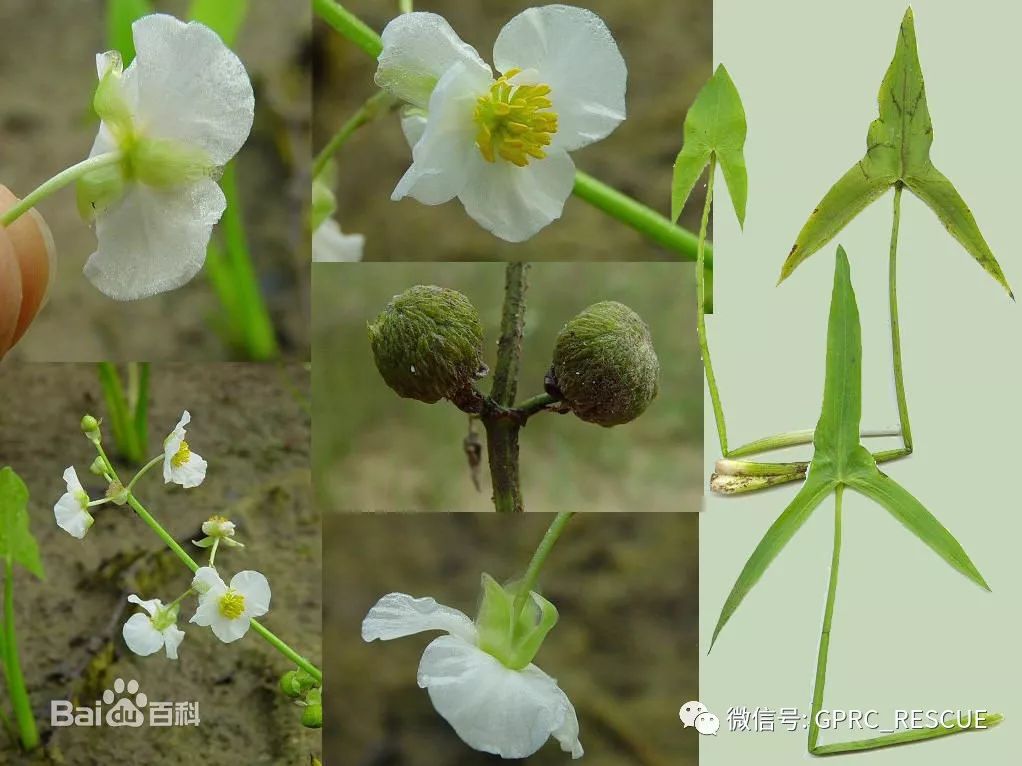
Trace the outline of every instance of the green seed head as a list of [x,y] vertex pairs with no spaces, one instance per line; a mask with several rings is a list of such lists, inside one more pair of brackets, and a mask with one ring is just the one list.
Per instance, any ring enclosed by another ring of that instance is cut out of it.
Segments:
[[553,382],[563,399],[580,419],[608,427],[629,422],[639,416],[658,394],[659,364],[647,326],[635,312],[618,302],[608,301],[591,305],[566,324],[557,337],[552,368]]
[[482,356],[482,328],[477,311],[467,297],[456,291],[440,287],[419,285],[411,288],[393,298],[386,308],[369,327],[369,336],[377,368],[387,384],[402,397],[433,403],[443,398],[452,398],[470,388],[475,380],[486,375],[488,371]]

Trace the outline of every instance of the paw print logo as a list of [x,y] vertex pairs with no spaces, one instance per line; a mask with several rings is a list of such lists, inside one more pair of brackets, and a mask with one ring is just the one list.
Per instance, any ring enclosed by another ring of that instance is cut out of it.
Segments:
[[105,721],[107,726],[116,727],[125,726],[137,728],[143,726],[145,722],[145,714],[142,709],[148,705],[148,698],[144,693],[139,691],[139,683],[132,678],[126,682],[118,677],[113,684],[113,689],[105,690],[102,697],[103,702],[107,707]]

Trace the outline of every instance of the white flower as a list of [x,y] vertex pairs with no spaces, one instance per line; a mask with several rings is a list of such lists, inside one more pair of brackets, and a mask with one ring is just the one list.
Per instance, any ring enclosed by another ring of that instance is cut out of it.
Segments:
[[58,526],[76,538],[82,539],[94,523],[94,519],[88,511],[89,497],[82,486],[74,468],[68,466],[63,475],[67,490],[54,505],[54,514]]
[[263,615],[268,611],[271,597],[270,589],[266,578],[259,572],[248,570],[235,574],[228,587],[213,568],[206,566],[197,570],[194,576],[192,586],[199,594],[199,606],[190,621],[200,626],[210,626],[217,638],[228,644],[243,637],[249,629],[251,619]]
[[525,758],[534,754],[552,735],[574,759],[583,756],[576,713],[571,703],[554,679],[531,663],[521,670],[512,670],[478,647],[478,632],[472,621],[462,612],[440,604],[431,598],[414,598],[406,594],[392,593],[380,599],[362,622],[363,641],[394,639],[429,630],[441,630],[449,634],[433,640],[423,652],[418,671],[418,686],[426,689],[435,708],[451,725],[463,741],[475,749],[507,758]]
[[164,462],[163,471],[165,483],[175,482],[185,488],[191,488],[201,485],[206,475],[207,463],[202,457],[191,451],[188,444],[185,440],[186,432],[185,426],[190,422],[190,415],[189,411],[184,411],[178,424],[169,436],[164,440]]
[[212,229],[223,213],[227,203],[213,176],[242,148],[253,123],[254,101],[251,84],[243,64],[214,31],[198,23],[184,23],[168,15],[156,14],[142,17],[132,25],[136,57],[122,75],[117,53],[96,57],[101,83],[95,103],[103,121],[89,157],[117,151],[124,156],[119,167],[100,170],[79,185],[80,204],[96,217],[97,250],[86,263],[84,274],[100,291],[117,300],[133,300],[178,288],[192,279],[203,266]]
[[312,236],[312,254],[314,262],[354,262],[361,261],[363,257],[364,236],[356,234],[347,235],[342,232],[339,223],[329,217],[319,225]]
[[177,607],[165,608],[159,599],[144,600],[133,594],[128,597],[128,601],[142,607],[148,614],[136,613],[124,623],[122,634],[126,644],[131,651],[141,656],[148,656],[162,649],[166,649],[166,654],[169,659],[177,659],[177,649],[186,634],[176,627]]
[[232,521],[220,516],[214,516],[202,523],[201,527],[203,534],[212,537],[233,537],[236,530],[236,526]]
[[396,201],[408,195],[431,206],[459,197],[470,217],[499,237],[513,243],[525,240],[559,217],[573,188],[575,167],[568,153],[607,137],[625,117],[626,66],[613,37],[601,19],[588,10],[562,5],[526,9],[500,31],[492,54],[499,79],[473,48],[461,41],[445,19],[435,14],[420,12],[399,15],[385,27],[376,80],[380,86],[427,114],[425,128],[419,136],[420,120],[404,121],[405,134],[413,148],[413,163],[391,195]]

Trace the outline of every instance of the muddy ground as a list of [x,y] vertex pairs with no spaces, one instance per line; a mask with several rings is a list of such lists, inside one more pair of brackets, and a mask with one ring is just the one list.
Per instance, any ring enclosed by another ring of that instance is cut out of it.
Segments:
[[[410,199],[391,203],[390,194],[411,160],[396,117],[389,116],[359,130],[338,155],[338,217],[344,230],[366,235],[366,260],[674,260],[675,256],[579,200],[569,199],[562,218],[522,245],[501,242],[472,222],[457,201],[430,208]],[[706,0],[591,0],[583,4],[604,18],[617,41],[628,66],[627,120],[607,139],[573,154],[578,167],[662,212],[669,212],[671,168],[681,145],[684,114],[711,71],[712,2]],[[320,21],[315,30],[313,147],[319,150],[373,91],[374,60]],[[415,9],[444,15],[463,39],[489,61],[498,31],[510,18],[535,3],[524,0],[488,0],[484,3],[468,3],[463,0],[420,0]],[[345,5],[379,32],[397,12],[397,3],[377,0],[351,0]],[[691,230],[697,229],[703,198],[697,188],[680,222]]]
[[[186,625],[195,603],[185,606],[178,624],[187,634],[175,663],[160,654],[141,658],[127,651],[119,632],[130,613],[125,597],[133,592],[168,602],[189,587],[190,575],[147,526],[126,507],[101,507],[85,540],[76,540],[54,525],[52,506],[65,489],[60,474],[72,463],[95,499],[105,487],[87,471],[96,453],[77,425],[83,413],[104,414],[94,365],[5,365],[0,372],[0,465],[11,465],[29,486],[31,529],[39,544],[47,579],[41,583],[21,569],[16,574],[16,619],[26,683],[47,749],[35,759],[20,756],[4,738],[0,763],[124,764],[309,764],[310,753],[320,754],[320,734],[299,726],[300,711],[277,693],[277,681],[290,664],[254,633],[229,646],[218,641],[208,629]],[[158,468],[139,483],[136,495],[194,557],[202,553],[187,541],[199,538],[199,524],[215,512],[235,519],[244,549],[221,550],[216,561],[223,575],[251,568],[266,574],[272,589],[271,609],[262,622],[318,665],[321,655],[321,522],[310,501],[308,375],[303,365],[163,365],[153,366],[150,452],[156,455],[185,407],[193,414],[187,441],[210,463],[206,482],[192,490],[164,484]],[[49,728],[50,700],[71,699],[90,705],[118,678],[136,679],[150,700],[198,701],[201,725],[181,728]],[[131,476],[134,469],[120,466],[121,477]]]
[[[697,694],[697,516],[634,513],[606,515],[580,514],[573,518],[550,555],[542,579],[542,593],[557,606],[561,618],[546,640],[534,663],[557,679],[577,710],[586,766],[694,766],[697,762],[697,735],[678,721],[679,706]],[[325,524],[326,580],[330,585],[324,610],[324,627],[331,638],[326,651],[326,672],[346,689],[328,705],[325,746],[331,764],[350,766],[470,766],[511,762],[470,750],[433,709],[426,692],[416,686],[418,659],[436,632],[385,642],[363,643],[359,638],[361,619],[380,596],[393,591],[432,597],[475,618],[482,571],[502,581],[521,576],[552,515],[499,516],[495,514],[371,515],[328,516]],[[526,762],[531,766],[571,762],[555,743],[548,743]]]
[[[518,401],[542,392],[558,331],[572,317],[596,301],[617,300],[633,308],[649,326],[661,367],[660,392],[644,413],[632,422],[608,429],[582,421],[574,416],[544,413],[531,419],[520,434],[521,468],[525,508],[529,511],[699,511],[701,495],[702,375],[694,324],[694,290],[689,266],[669,263],[538,263],[530,269]],[[482,463],[479,492],[473,485],[462,446],[469,418],[445,400],[431,405],[400,397],[386,386],[375,367],[366,329],[394,295],[416,284],[436,284],[464,292],[479,310],[484,330],[484,358],[492,371],[495,365],[504,287],[504,265],[499,263],[316,264],[314,298],[314,407],[316,422],[313,457],[317,500],[325,511],[493,511],[487,463]],[[493,376],[479,381],[480,390],[489,392]]]
[[[256,118],[251,137],[236,160],[248,240],[255,269],[286,357],[308,359],[308,245],[302,221],[308,198],[309,65],[306,55],[310,21],[309,5],[281,0],[254,0],[236,46],[252,77],[256,98]],[[0,12],[0,181],[22,196],[51,176],[88,156],[97,128],[89,108],[96,83],[95,54],[106,49],[104,0],[2,0]],[[239,358],[217,330],[222,314],[215,293],[203,273],[179,291],[124,304],[104,297],[81,275],[83,264],[96,247],[94,233],[78,218],[73,189],[63,190],[38,206],[52,230],[59,254],[58,279],[47,306],[10,358],[19,360],[82,361],[151,359],[182,360]],[[159,0],[153,4],[158,10],[185,16],[187,0]]]

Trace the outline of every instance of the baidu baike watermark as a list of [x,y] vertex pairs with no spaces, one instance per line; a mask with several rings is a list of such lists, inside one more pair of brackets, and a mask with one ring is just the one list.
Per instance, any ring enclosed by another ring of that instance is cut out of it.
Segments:
[[144,726],[153,727],[173,727],[196,726],[200,724],[198,701],[153,701],[141,690],[138,682],[133,679],[126,681],[118,677],[111,688],[104,691],[101,698],[89,706],[77,706],[67,700],[52,700],[50,707],[50,724],[54,727],[120,727],[139,728]]

